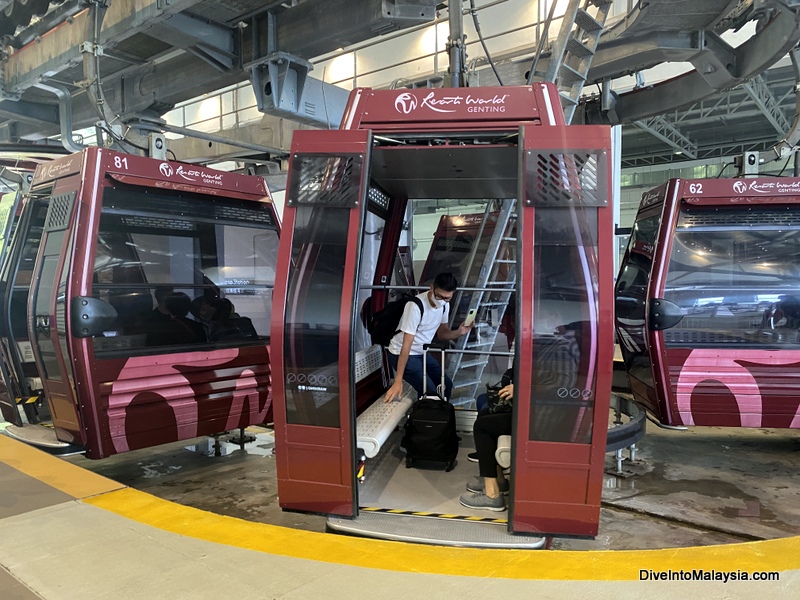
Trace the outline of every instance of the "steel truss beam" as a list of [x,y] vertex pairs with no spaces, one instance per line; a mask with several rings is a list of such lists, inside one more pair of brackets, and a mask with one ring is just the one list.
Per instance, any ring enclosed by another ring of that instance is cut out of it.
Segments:
[[785,116],[778,103],[762,77],[759,75],[743,85],[744,89],[778,133],[782,135],[789,131],[791,124]]
[[[28,44],[10,55],[2,66],[5,72],[4,85],[6,94],[19,94],[41,81],[55,77],[68,68],[81,62],[84,47],[90,27],[89,18],[90,11],[86,9],[77,14],[71,19],[40,37],[37,43]],[[199,0],[116,0],[109,4],[98,43],[103,49],[110,48],[138,33],[145,31],[159,22],[190,8]]]
[[[736,143],[722,144],[711,147],[697,149],[696,159],[701,160],[740,155],[750,151],[764,151],[774,144],[774,140],[769,141],[745,141]],[[649,152],[640,154],[630,154],[622,159],[622,168],[633,168],[668,163],[680,163],[686,159],[682,156],[677,156],[672,152],[666,153]]]
[[686,157],[690,159],[696,158],[697,146],[661,116],[657,116],[644,120],[636,120],[633,124],[674,148]]
[[217,68],[224,71],[240,66],[237,52],[238,28],[227,27],[205,21],[186,13],[181,13],[169,17],[154,27],[152,31],[154,35],[162,39],[168,39],[173,46],[185,49]]

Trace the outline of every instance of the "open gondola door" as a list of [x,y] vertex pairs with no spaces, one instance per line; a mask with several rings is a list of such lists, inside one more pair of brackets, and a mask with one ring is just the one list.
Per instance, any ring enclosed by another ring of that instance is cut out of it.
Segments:
[[612,367],[613,220],[610,198],[610,130],[601,126],[578,126],[566,128],[521,128],[520,190],[518,243],[520,247],[516,356],[516,377],[512,469],[513,499],[509,523],[512,531],[560,535],[595,536],[598,530]]
[[[14,343],[8,308],[11,294],[11,288],[4,277],[4,273],[0,272],[0,326],[0,412],[5,420],[19,426],[23,424],[21,416],[17,408],[18,392],[12,383],[9,365],[10,360],[4,354],[2,346],[5,342],[10,345]],[[15,192],[0,196],[0,262],[4,262],[12,247],[10,241],[13,232],[19,220],[18,212],[21,204],[21,193]]]
[[86,443],[85,428],[80,416],[75,388],[75,378],[68,350],[68,297],[69,267],[74,245],[74,230],[77,211],[77,196],[74,191],[50,197],[42,235],[39,255],[36,262],[28,307],[29,321],[29,334],[36,363],[50,408],[54,427],[58,430],[62,441],[82,445]]
[[279,503],[285,509],[349,516],[356,513],[354,457],[353,372],[352,355],[360,239],[368,184],[371,134],[368,130],[298,132],[294,134],[281,241],[278,262],[273,318],[272,356],[276,374],[273,382]]

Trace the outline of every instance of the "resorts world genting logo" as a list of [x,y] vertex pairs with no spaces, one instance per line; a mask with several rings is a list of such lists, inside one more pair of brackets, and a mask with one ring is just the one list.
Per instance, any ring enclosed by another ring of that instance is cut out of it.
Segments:
[[175,175],[186,181],[194,183],[202,182],[204,184],[209,184],[219,186],[223,186],[223,173],[212,170],[195,168],[184,168],[184,165],[180,165],[176,169],[168,163],[164,162],[159,165],[159,171],[166,177],[171,177]]
[[800,181],[796,180],[787,182],[779,181],[763,181],[755,180],[747,186],[747,189],[760,194],[795,194],[800,193]]
[[416,97],[411,94],[412,93],[402,93],[395,99],[395,109],[400,113],[407,115],[417,108],[418,105]]
[[741,194],[745,193],[747,190],[747,184],[741,181],[737,181],[733,183],[733,189],[735,193]]
[[507,94],[496,94],[489,96],[483,96],[475,94],[452,94],[432,91],[420,98],[409,92],[400,93],[395,99],[394,106],[397,112],[404,115],[408,115],[417,110],[425,109],[439,113],[502,113],[506,112],[506,104],[511,95]]

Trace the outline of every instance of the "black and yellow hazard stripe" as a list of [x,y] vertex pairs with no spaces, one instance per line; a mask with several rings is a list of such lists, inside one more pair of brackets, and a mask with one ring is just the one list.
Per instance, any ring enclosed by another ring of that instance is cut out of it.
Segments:
[[35,403],[39,398],[38,394],[37,396],[23,397],[18,397],[14,400],[16,400],[16,404],[26,404]]
[[360,507],[360,511],[375,513],[391,514],[412,516],[427,517],[452,520],[456,520],[474,522],[483,522],[501,524],[506,524],[509,522],[505,519],[499,519],[484,517],[463,515],[415,511],[374,507]]

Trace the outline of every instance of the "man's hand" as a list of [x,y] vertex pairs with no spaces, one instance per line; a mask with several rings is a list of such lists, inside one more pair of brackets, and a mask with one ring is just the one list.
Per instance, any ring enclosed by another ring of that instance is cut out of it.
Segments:
[[474,325],[474,323],[469,325],[465,325],[465,322],[461,322],[463,323],[459,326],[458,331],[459,337],[463,336],[468,334]]
[[398,400],[402,393],[403,387],[401,379],[396,379],[392,385],[385,394],[384,398],[384,402],[390,402],[397,398]]

